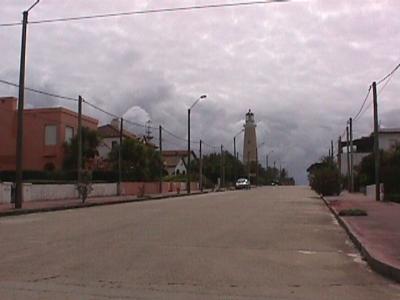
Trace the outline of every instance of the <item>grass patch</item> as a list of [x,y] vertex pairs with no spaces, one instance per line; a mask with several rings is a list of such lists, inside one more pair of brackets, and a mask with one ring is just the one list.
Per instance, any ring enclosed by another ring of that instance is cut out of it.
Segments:
[[366,211],[362,209],[356,208],[352,208],[350,209],[343,209],[339,211],[339,216],[366,216],[368,215]]

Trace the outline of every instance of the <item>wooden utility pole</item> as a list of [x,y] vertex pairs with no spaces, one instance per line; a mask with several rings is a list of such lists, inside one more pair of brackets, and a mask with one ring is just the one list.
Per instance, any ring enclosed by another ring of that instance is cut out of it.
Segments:
[[119,196],[121,195],[121,191],[122,173],[122,153],[123,135],[123,118],[121,118],[120,121],[119,139],[118,156],[118,187],[117,192]]
[[337,162],[340,176],[342,171],[341,169],[341,165],[342,153],[342,148],[341,144],[342,144],[341,140],[341,136],[339,136],[338,141],[338,151]]
[[202,149],[202,141],[200,138],[199,151],[199,188],[202,193],[203,190],[203,166]]
[[350,118],[349,121],[350,139],[350,168],[351,188],[351,192],[354,192],[354,169],[353,150],[353,125],[352,118]]
[[380,201],[380,162],[379,141],[379,134],[378,115],[377,94],[376,86],[376,82],[372,82],[373,94],[373,104],[374,126],[374,147],[375,169],[375,195],[376,201]]
[[331,140],[331,156],[332,162],[334,159],[334,151],[333,140]]
[[224,187],[225,187],[225,176],[224,155],[223,145],[221,143],[221,186]]
[[77,136],[78,144],[77,163],[77,181],[79,185],[82,181],[82,105],[83,99],[80,95],[78,98],[78,121]]
[[187,154],[187,193],[191,194],[191,177],[190,179],[191,173],[190,165],[191,161],[191,152],[190,129],[190,121],[191,109],[188,109],[188,135]]
[[255,179],[255,184],[257,188],[258,184],[258,146],[256,149],[256,169],[255,171],[256,175],[255,173],[256,178]]
[[160,194],[162,193],[162,189],[163,183],[164,163],[162,153],[162,127],[163,126],[159,125],[159,150],[161,162],[160,167],[160,173],[159,188]]
[[25,70],[26,48],[26,36],[28,20],[28,11],[23,11],[22,33],[21,46],[20,63],[19,86],[18,110],[17,115],[17,131],[16,154],[16,164],[15,197],[15,208],[22,208],[23,196],[23,142],[23,131],[24,101],[25,79]]
[[349,128],[350,127],[346,126],[346,139],[347,157],[347,188],[349,192],[351,191],[351,187],[350,172],[350,161],[349,144]]

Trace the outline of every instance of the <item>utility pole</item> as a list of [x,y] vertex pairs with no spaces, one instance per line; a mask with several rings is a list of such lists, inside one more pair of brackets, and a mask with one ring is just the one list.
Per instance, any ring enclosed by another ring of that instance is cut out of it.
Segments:
[[373,104],[374,126],[374,147],[375,169],[375,195],[376,201],[380,201],[380,162],[379,141],[379,134],[378,115],[377,94],[376,86],[376,82],[372,82],[373,94]]
[[203,192],[203,166],[202,149],[202,141],[200,138],[199,151],[199,187],[201,192]]
[[190,145],[191,147],[190,138],[190,118],[191,110],[189,107],[188,112],[188,135],[187,154],[187,192],[189,194],[191,193],[190,178],[190,172],[191,152]]
[[331,140],[331,153],[332,163],[334,160],[334,151],[333,140]]
[[266,172],[268,169],[268,154],[266,154]]
[[82,181],[82,148],[82,105],[83,99],[79,94],[78,101],[78,123],[77,136],[78,144],[77,163],[77,181],[79,185]]
[[353,152],[353,121],[351,117],[349,120],[350,139],[350,163],[351,187],[351,192],[354,192],[354,171]]
[[341,174],[341,160],[342,148],[341,144],[342,144],[341,140],[341,136],[339,136],[338,143],[338,154],[337,161],[339,170],[339,174]]
[[256,147],[256,171],[255,169],[256,173],[256,177],[255,180],[256,178],[255,182],[257,188],[258,185],[258,170],[259,172],[258,167],[258,147]]
[[119,196],[121,195],[121,191],[122,173],[122,153],[123,135],[123,118],[121,118],[120,121],[119,143],[118,152],[118,187],[117,192]]
[[251,184],[250,177],[250,170],[251,172],[250,167],[250,152],[248,152],[247,155],[247,161],[248,175],[248,179]]
[[29,9],[23,12],[22,31],[21,44],[20,63],[19,86],[18,106],[17,119],[17,130],[16,153],[16,167],[15,190],[15,208],[22,208],[23,196],[23,130],[24,123],[23,121],[25,81],[25,71],[26,49],[26,41],[28,18],[29,11],[36,5],[40,2],[37,0]]
[[221,186],[224,187],[225,187],[225,169],[224,152],[224,147],[225,146],[221,145]]
[[159,147],[161,163],[160,168],[160,177],[159,186],[160,194],[162,193],[163,179],[164,164],[163,160],[162,151],[162,127],[163,126],[159,125]]
[[349,150],[349,128],[347,124],[346,129],[346,139],[347,157],[347,187],[349,192],[351,192],[351,187],[350,170],[350,155]]
[[234,152],[234,157],[236,157],[236,135],[233,139],[234,143],[234,151],[233,154]]

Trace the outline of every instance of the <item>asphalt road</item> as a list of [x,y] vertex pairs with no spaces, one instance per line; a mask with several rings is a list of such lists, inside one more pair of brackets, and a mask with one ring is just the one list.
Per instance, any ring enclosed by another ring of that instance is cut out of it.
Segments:
[[367,267],[321,200],[306,187],[269,187],[235,192],[217,193],[199,196],[62,211],[4,218],[0,218],[0,299],[205,299],[344,299],[353,300],[400,299],[400,289],[398,285],[377,275]]

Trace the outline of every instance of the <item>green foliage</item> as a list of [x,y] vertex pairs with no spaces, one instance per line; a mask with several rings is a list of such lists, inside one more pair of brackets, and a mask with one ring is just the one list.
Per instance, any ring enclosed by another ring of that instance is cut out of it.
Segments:
[[[82,168],[84,169],[90,159],[94,159],[98,154],[97,148],[100,142],[100,138],[97,132],[88,128],[82,127]],[[69,143],[64,143],[64,160],[63,165],[64,169],[68,170],[72,170],[77,169],[78,152],[78,137],[76,134]]]
[[321,161],[310,166],[307,170],[309,174],[308,177],[311,188],[319,194],[321,194],[325,196],[330,195],[338,195],[341,190],[341,178],[339,170],[337,166],[333,160],[329,157],[323,157]]
[[175,175],[165,176],[163,179],[163,181],[168,182],[186,182],[187,180],[187,179],[186,175],[180,174],[179,175]]
[[382,168],[382,180],[384,184],[385,200],[391,201],[400,202],[400,145],[396,144],[391,150],[386,153],[385,158],[386,163]]
[[[218,183],[217,182],[219,177],[221,177],[221,153],[212,153],[207,155],[203,156],[203,175],[207,178],[204,182],[206,186]],[[243,164],[230,153],[226,150],[224,153],[225,179],[226,184],[231,184],[236,181],[237,178],[242,177],[247,177]],[[199,161],[194,161],[191,170],[197,174],[199,169]]]
[[[381,180],[384,184],[385,200],[394,201],[400,201],[400,145],[396,144],[388,151],[380,151],[380,163],[381,167],[380,172],[380,176]],[[363,186],[370,185],[375,183],[375,157],[373,153],[363,158],[357,170],[358,170],[359,183]]]
[[[62,181],[66,182],[75,181],[77,178],[77,171],[43,171],[23,170],[23,180],[35,183],[43,183],[58,182]],[[15,181],[16,176],[14,171],[0,171],[0,181],[9,182]]]
[[[153,148],[142,143],[134,139],[124,139],[122,145],[121,151],[122,157],[122,170],[124,179],[129,180],[133,180],[150,181],[159,179],[160,175],[160,170],[162,163],[160,153]],[[112,150],[109,154],[109,159],[113,166],[114,170],[118,170],[119,145],[112,149]]]

